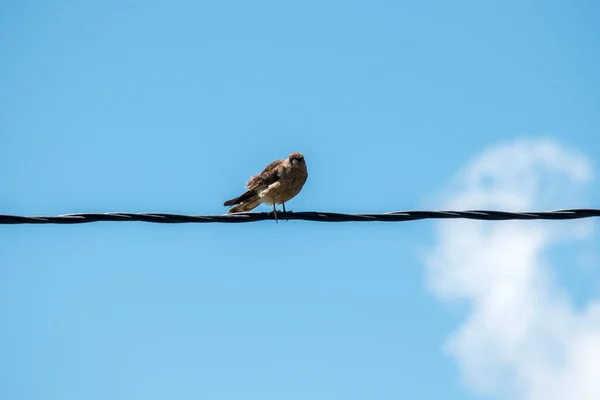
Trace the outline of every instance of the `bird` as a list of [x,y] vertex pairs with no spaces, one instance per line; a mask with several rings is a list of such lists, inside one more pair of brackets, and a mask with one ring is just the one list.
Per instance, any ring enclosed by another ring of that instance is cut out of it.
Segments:
[[262,203],[269,204],[273,206],[274,217],[277,223],[277,217],[276,204],[282,204],[283,208],[283,212],[286,212],[285,203],[297,195],[302,189],[306,181],[308,176],[306,164],[303,154],[299,152],[293,152],[285,159],[276,160],[267,165],[261,173],[252,176],[247,182],[246,186],[247,190],[243,194],[239,196],[224,202],[224,206],[231,206],[227,214],[243,212],[247,212],[255,208]]

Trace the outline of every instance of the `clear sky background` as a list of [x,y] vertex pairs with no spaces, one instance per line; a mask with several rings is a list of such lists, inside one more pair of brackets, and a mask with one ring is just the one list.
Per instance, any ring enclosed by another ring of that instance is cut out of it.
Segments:
[[[34,215],[115,211],[207,214],[224,213],[223,201],[241,193],[246,180],[273,160],[301,150],[306,158],[310,176],[302,193],[286,205],[294,211],[379,212],[410,209],[487,208],[526,210],[600,206],[598,178],[600,139],[600,4],[596,1],[306,1],[295,4],[272,1],[4,1],[0,5],[0,214]],[[536,223],[416,222],[392,224],[323,224],[307,222],[185,225],[106,223],[66,226],[0,226],[0,398],[7,400],[230,399],[598,399],[600,360],[600,239],[596,221]]]

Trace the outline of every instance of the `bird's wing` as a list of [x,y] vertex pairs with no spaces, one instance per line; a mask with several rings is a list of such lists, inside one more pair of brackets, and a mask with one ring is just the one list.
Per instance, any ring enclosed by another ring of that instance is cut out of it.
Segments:
[[245,202],[254,202],[259,197],[259,193],[278,181],[284,169],[285,164],[285,160],[276,160],[265,167],[261,173],[253,176],[248,181],[246,185],[247,189],[243,194],[238,197],[225,201],[223,206],[230,206]]
[[251,177],[247,184],[248,191],[253,191],[262,189],[278,181],[283,171],[284,164],[285,160],[276,160],[265,167],[261,173]]

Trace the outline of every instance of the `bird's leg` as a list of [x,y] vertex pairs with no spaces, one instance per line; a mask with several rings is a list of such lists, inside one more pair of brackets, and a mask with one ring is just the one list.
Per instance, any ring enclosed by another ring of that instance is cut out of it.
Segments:
[[278,223],[277,214],[275,206],[275,202],[273,202],[273,210],[274,216],[276,223]]
[[[282,203],[283,211],[285,213],[287,213],[285,206],[285,202]],[[288,219],[284,220],[287,222],[288,222]]]

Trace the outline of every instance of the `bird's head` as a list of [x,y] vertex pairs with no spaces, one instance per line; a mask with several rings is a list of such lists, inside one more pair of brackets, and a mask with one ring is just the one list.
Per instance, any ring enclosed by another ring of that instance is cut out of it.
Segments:
[[293,152],[295,153],[291,153],[288,158],[289,159],[292,166],[294,166],[299,165],[304,163],[304,158],[302,153],[298,152]]

